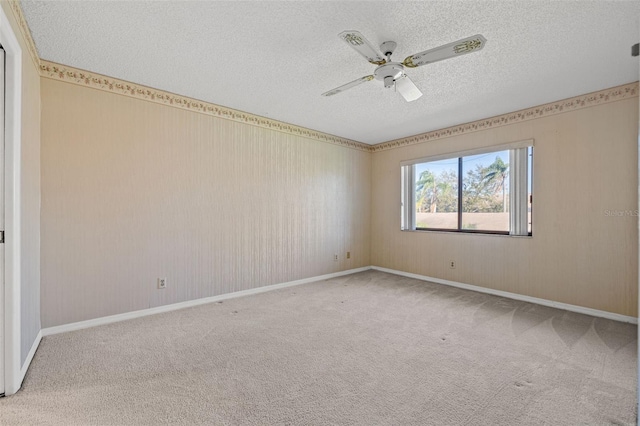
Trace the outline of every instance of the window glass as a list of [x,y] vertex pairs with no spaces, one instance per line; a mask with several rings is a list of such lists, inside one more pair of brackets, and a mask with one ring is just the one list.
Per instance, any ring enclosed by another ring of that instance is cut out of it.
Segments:
[[416,228],[452,229],[458,229],[458,158],[444,160],[418,164],[415,165],[415,190]]
[[508,232],[510,219],[509,214],[509,150],[462,157],[463,184],[462,193],[462,230],[468,230],[501,231]]
[[499,151],[475,151],[448,158],[436,157],[433,162],[426,159],[402,161],[401,166],[401,230],[433,230],[501,234],[519,236],[532,235],[532,186],[533,152],[532,139],[503,145]]

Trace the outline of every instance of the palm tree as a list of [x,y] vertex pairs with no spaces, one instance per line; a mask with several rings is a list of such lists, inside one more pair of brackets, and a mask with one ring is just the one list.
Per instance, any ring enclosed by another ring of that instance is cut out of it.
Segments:
[[440,212],[453,212],[457,211],[457,185],[449,179],[450,176],[444,171],[439,177],[440,178],[437,184],[436,183],[437,188],[436,201],[440,208]]
[[504,162],[500,157],[496,157],[495,161],[485,169],[483,180],[485,186],[490,187],[496,192],[500,191],[502,192],[503,212],[507,212],[506,189],[506,182],[509,172],[509,164]]
[[427,200],[427,198],[431,198],[430,205],[433,203],[433,189],[435,186],[435,177],[432,172],[428,170],[424,170],[420,175],[419,178],[416,182],[416,203],[419,212],[423,212],[423,206]]

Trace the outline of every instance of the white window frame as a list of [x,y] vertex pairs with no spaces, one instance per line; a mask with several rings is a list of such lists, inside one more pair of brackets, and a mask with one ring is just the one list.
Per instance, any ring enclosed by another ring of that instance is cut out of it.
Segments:
[[[418,164],[502,151],[509,151],[510,170],[509,175],[509,193],[510,197],[509,220],[509,236],[530,236],[528,229],[528,204],[529,148],[534,148],[534,139],[528,139],[519,141],[469,150],[407,160],[401,162],[401,231],[452,232],[472,233],[461,229],[449,230],[427,229],[429,230],[416,230],[415,185],[415,166]],[[497,234],[488,230],[479,230],[471,232],[477,234]]]

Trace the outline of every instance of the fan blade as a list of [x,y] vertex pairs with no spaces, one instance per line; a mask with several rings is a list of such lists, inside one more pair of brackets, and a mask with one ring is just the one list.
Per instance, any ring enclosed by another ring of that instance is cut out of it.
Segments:
[[396,91],[400,93],[404,98],[408,102],[414,101],[422,96],[421,92],[408,76],[404,76],[396,80]]
[[381,65],[387,62],[385,59],[381,57],[373,46],[362,34],[357,31],[345,31],[339,34],[339,37],[371,63],[375,65]]
[[404,66],[412,68],[458,56],[479,51],[483,48],[487,41],[482,35],[478,34],[471,37],[466,38],[438,47],[415,54],[408,57],[402,62]]
[[331,96],[339,93],[356,86],[362,83],[373,80],[374,76],[373,75],[369,75],[358,79],[344,85],[338,87],[322,94],[322,96]]

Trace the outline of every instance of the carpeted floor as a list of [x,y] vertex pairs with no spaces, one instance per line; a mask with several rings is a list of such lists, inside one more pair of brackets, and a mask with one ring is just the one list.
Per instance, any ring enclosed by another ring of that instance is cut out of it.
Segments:
[[634,424],[636,417],[636,326],[453,288],[374,271],[362,273],[148,317],[44,338],[25,380],[22,390],[13,396],[0,399],[0,425],[148,425],[171,424],[242,425],[575,425]]

